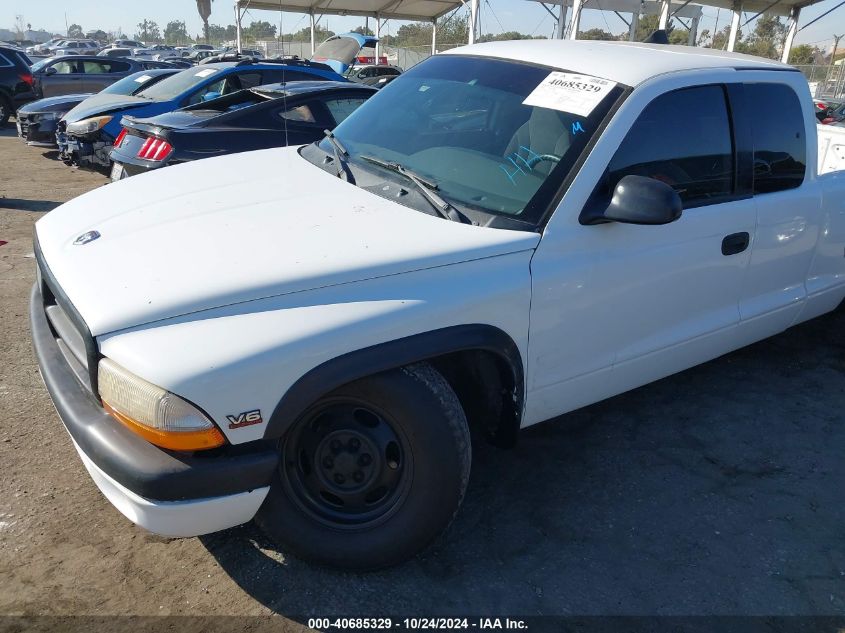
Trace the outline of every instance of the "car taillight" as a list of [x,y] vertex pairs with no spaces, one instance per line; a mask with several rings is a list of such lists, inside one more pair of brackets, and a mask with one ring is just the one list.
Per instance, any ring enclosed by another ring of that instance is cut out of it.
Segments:
[[119,147],[124,139],[127,133],[127,129],[123,128],[116,138],[114,142],[114,147]]
[[20,73],[19,78],[25,83],[31,87],[34,85],[34,76],[30,73]]
[[143,144],[137,154],[138,158],[154,161],[159,161],[163,160],[173,151],[173,147],[165,140],[154,137],[148,137]]

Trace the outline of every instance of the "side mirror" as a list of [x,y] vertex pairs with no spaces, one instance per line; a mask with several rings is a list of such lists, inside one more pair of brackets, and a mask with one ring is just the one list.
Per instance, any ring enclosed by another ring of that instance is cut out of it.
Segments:
[[630,224],[647,225],[664,225],[675,221],[682,216],[683,206],[679,195],[673,188],[661,181],[651,178],[634,175],[626,175],[617,183],[611,201],[604,210],[581,218],[582,224],[596,224],[610,221]]
[[46,69],[45,68],[44,74],[48,76],[57,74],[57,71],[55,67],[50,67]]
[[221,93],[215,91],[211,91],[206,93],[202,96],[202,100],[203,102],[212,100],[217,98],[221,96]]

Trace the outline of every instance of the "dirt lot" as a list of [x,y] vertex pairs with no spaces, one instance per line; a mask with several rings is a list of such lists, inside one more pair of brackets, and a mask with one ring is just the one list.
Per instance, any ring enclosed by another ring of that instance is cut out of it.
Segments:
[[249,525],[208,537],[172,540],[152,536],[128,522],[102,497],[83,468],[42,386],[30,349],[26,304],[34,273],[31,245],[32,223],[59,203],[106,182],[104,177],[67,168],[42,150],[23,146],[9,128],[0,132],[0,242],[0,340],[0,454],[4,492],[0,500],[0,614],[280,614],[300,623],[309,615],[452,614],[845,614],[845,314],[843,310],[713,362],[525,432],[517,449],[506,452],[477,446],[468,499],[447,536],[419,558],[399,568],[376,574],[354,575],[313,568],[276,551]]

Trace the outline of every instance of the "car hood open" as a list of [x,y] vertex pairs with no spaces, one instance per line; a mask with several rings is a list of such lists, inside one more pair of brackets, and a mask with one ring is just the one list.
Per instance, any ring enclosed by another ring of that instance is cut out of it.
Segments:
[[151,103],[151,101],[138,97],[124,95],[105,93],[98,93],[89,97],[76,106],[67,113],[64,118],[69,123],[71,123],[95,116],[107,114],[142,105]]
[[[60,206],[36,223],[36,237],[47,265],[94,335],[230,304],[532,249],[538,244],[539,234],[460,224],[399,205],[346,182],[304,160],[293,147],[229,155],[172,166],[101,187]],[[90,230],[100,236],[82,245],[73,243]]]

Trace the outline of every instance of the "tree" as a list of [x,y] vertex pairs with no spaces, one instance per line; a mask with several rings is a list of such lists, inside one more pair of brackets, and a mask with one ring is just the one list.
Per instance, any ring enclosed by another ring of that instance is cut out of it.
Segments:
[[815,63],[817,57],[821,55],[821,51],[815,46],[807,44],[804,44],[795,46],[791,49],[788,62],[795,65],[809,65]]
[[739,42],[735,47],[736,51],[773,59],[779,59],[788,27],[778,16],[763,14],[756,22],[754,30],[745,41]]
[[[283,35],[283,39],[287,41],[298,42],[310,42],[310,27],[306,27],[295,33]],[[315,41],[318,43],[336,34],[335,33],[319,25],[315,26]]]
[[226,27],[214,24],[210,24],[208,28],[208,40],[216,42],[221,42],[228,39],[233,39],[235,38],[227,38],[227,31]]
[[[645,15],[640,17],[637,27],[636,37],[636,41],[641,42],[643,41],[659,28],[659,15]],[[675,29],[674,20],[670,19],[665,30],[672,44],[672,34]],[[684,33],[684,44],[686,41],[686,33]]]
[[190,39],[186,27],[186,23],[183,21],[169,21],[164,31],[164,38],[167,43],[171,43],[178,44],[185,43]]
[[84,32],[81,26],[77,24],[71,24],[68,28],[67,33],[68,37],[72,38],[76,38],[80,39],[84,37]]
[[277,27],[269,22],[265,21],[253,21],[247,28],[243,29],[243,33],[249,38],[253,40],[266,39],[273,39],[276,37]]
[[615,40],[618,38],[611,33],[599,28],[593,28],[586,31],[578,31],[578,39],[587,40]]
[[156,22],[145,19],[143,22],[137,24],[138,31],[136,33],[136,38],[141,40],[145,43],[152,41],[160,41],[161,39],[160,29]]
[[[488,34],[483,35],[476,40],[480,43],[485,42],[497,41],[520,40],[535,39],[533,36],[515,31],[508,31],[496,35]],[[596,38],[586,38],[589,39],[598,39]]]
[[211,4],[212,0],[196,0],[197,10],[203,22],[203,32],[206,43],[209,43],[209,25],[208,20],[211,14]]
[[359,26],[352,30],[352,32],[358,33],[362,35],[371,36],[375,35],[373,31],[367,27]]

